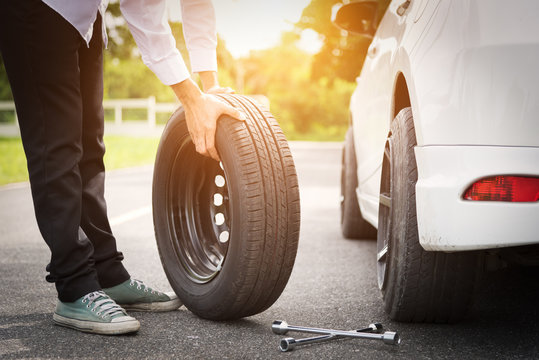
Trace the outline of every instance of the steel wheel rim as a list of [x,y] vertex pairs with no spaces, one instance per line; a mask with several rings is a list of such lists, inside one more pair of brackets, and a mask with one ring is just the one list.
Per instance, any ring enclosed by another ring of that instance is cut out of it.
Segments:
[[226,179],[225,172],[221,164],[211,159],[197,154],[190,138],[186,137],[179,147],[167,183],[167,219],[172,247],[179,265],[184,268],[186,276],[193,282],[202,284],[207,283],[217,276],[225,260],[230,236],[231,215],[228,192],[228,183]]
[[390,254],[391,222],[391,217],[392,209],[391,205],[392,195],[392,152],[391,139],[389,138],[386,142],[384,150],[384,158],[382,166],[382,171],[379,204],[379,218],[377,242],[377,269],[378,285],[380,289],[384,289],[386,284],[388,261]]

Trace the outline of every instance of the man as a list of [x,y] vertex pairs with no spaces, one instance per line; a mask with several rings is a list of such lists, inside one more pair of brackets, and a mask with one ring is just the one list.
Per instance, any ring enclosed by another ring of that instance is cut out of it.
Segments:
[[[123,255],[119,252],[107,218],[104,195],[103,134],[104,123],[103,106],[102,51],[106,36],[102,18],[107,5],[106,0],[3,0],[0,5],[0,49],[14,96],[28,167],[36,217],[41,234],[51,250],[47,281],[55,283],[58,294],[58,302],[53,318],[56,324],[84,331],[105,334],[119,334],[137,331],[141,325],[136,319],[127,315],[125,309],[156,311],[176,310],[181,304],[174,294],[155,291],[139,281],[131,278],[121,262]],[[165,16],[165,2],[161,0],[122,0],[120,6],[142,54],[143,60],[165,84],[170,86],[184,106],[189,130],[198,152],[219,159],[214,143],[216,122],[219,116],[226,114],[239,119],[243,117],[237,110],[202,92],[190,78],[189,73],[177,49]],[[210,0],[183,0],[182,5],[185,37],[194,72],[199,72],[205,92],[230,92],[217,84],[215,51],[216,41],[214,12]]]

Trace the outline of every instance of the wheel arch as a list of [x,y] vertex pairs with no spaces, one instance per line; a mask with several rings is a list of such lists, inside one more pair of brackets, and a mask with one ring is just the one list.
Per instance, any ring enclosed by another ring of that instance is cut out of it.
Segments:
[[393,88],[393,93],[391,109],[391,119],[394,119],[401,110],[407,107],[411,107],[411,101],[409,92],[408,88],[408,84],[404,75],[401,71],[396,76]]
[[411,108],[414,120],[414,127],[416,138],[418,145],[423,144],[420,104],[417,97],[415,78],[412,69],[412,61],[410,57],[409,49],[405,47],[399,47],[394,54],[391,64],[393,76],[393,87],[391,97],[390,108],[388,112],[389,116],[389,125],[393,121],[401,110],[407,107]]

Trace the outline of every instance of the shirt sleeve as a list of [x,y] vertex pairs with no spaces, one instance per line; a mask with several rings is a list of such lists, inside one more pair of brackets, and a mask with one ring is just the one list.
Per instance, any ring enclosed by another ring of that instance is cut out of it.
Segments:
[[171,85],[181,82],[190,77],[190,74],[184,61],[178,49],[167,19],[166,10],[166,2],[163,0],[120,0],[120,9],[125,19],[141,53],[142,60],[156,75],[165,85]]
[[184,36],[191,63],[192,72],[211,71],[217,71],[217,58],[216,53],[217,39],[215,11],[211,0],[182,0],[181,3]]

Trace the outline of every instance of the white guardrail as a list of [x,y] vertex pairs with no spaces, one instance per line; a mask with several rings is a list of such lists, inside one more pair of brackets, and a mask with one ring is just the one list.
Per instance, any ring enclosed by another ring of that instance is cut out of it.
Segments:
[[[155,97],[152,96],[148,98],[136,99],[118,99],[104,100],[103,105],[106,110],[113,110],[114,114],[113,121],[107,121],[105,124],[108,134],[113,134],[139,136],[160,136],[163,126],[157,126],[156,121],[156,113],[166,113],[171,114],[180,106],[180,102],[160,103],[156,102]],[[10,111],[15,113],[15,122],[0,122],[0,136],[16,137],[20,136],[20,132],[15,111],[15,104],[11,101],[0,101],[0,112],[5,111]],[[127,119],[127,122],[123,117],[123,109],[146,109],[147,113],[147,119],[138,121]],[[263,95],[248,95],[259,103],[269,108],[269,99]]]
[[10,101],[0,101],[0,111],[13,111],[15,114],[15,120],[17,123],[17,114],[16,114],[14,102]]
[[[147,98],[137,99],[121,99],[103,100],[103,106],[105,110],[110,109],[114,110],[114,122],[116,125],[120,125],[124,122],[123,115],[123,109],[147,109],[147,119],[146,121],[151,128],[155,127],[156,123],[156,113],[163,112],[172,113],[181,104],[172,102],[168,103],[157,103],[155,97],[151,96]],[[0,101],[0,111],[11,111],[15,112],[15,120],[17,123],[17,116],[15,110],[15,104],[11,101]]]

